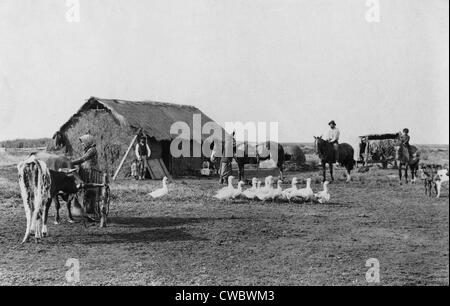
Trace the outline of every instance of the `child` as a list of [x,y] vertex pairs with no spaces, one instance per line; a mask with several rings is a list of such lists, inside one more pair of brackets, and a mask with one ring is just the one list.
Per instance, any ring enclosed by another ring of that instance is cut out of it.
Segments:
[[137,181],[138,177],[138,162],[136,158],[132,163],[131,166],[131,176],[135,178]]
[[210,165],[209,161],[208,160],[204,160],[202,164],[201,175],[205,176],[209,176],[211,174]]

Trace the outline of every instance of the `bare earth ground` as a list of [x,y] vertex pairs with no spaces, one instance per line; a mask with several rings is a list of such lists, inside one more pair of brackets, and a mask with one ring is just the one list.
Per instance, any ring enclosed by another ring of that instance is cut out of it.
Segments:
[[[177,179],[169,185],[170,193],[166,198],[155,200],[148,199],[147,193],[161,184],[157,182],[120,181],[112,186],[113,197],[109,227],[100,230],[93,224],[85,228],[80,224],[67,224],[65,208],[62,210],[63,224],[57,225],[49,224],[50,237],[37,244],[31,242],[20,246],[25,229],[25,218],[14,165],[2,165],[0,172],[0,285],[66,285],[67,259],[76,258],[80,260],[81,278],[80,285],[367,285],[365,278],[367,258],[377,258],[380,263],[381,285],[449,285],[449,201],[448,184],[444,187],[441,199],[425,197],[420,181],[415,185],[399,185],[396,179],[388,177],[396,171],[374,169],[364,174],[356,174],[352,182],[346,185],[340,174],[338,181],[330,185],[332,204],[298,204],[249,202],[245,201],[221,202],[211,197],[218,188],[217,179]],[[288,173],[288,178],[295,176],[302,178],[313,177],[313,190],[320,189],[318,172],[304,173]]]

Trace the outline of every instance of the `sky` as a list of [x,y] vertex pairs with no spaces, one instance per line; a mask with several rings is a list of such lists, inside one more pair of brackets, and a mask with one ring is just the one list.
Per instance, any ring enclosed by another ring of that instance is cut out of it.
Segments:
[[[323,134],[333,118],[341,131],[341,140],[346,141],[368,133],[396,132],[407,126],[411,132],[411,143],[449,144],[449,0],[308,0],[79,0],[79,22],[73,22],[74,0],[0,0],[0,139],[50,137],[90,96],[129,100],[149,100],[194,105],[220,124],[227,122],[278,122],[280,142],[313,142],[313,136]],[[368,22],[367,11],[374,12],[374,3],[378,3],[378,22]]]

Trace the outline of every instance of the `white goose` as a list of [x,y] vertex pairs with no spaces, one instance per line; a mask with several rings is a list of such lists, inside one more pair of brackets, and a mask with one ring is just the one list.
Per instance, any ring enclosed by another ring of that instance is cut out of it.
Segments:
[[256,192],[256,195],[265,193],[266,192],[267,192],[269,176],[264,179],[264,186],[262,186],[262,182],[259,180],[258,180]]
[[246,184],[242,181],[240,181],[239,180],[237,189],[235,189],[233,194],[232,197],[234,199],[238,198],[242,196],[243,189],[243,185]]
[[314,197],[320,204],[327,203],[330,201],[331,196],[328,190],[328,186],[329,182],[327,181],[326,180],[323,184],[323,191],[321,191],[314,195]]
[[252,181],[252,187],[248,189],[243,192],[243,196],[247,198],[248,199],[254,199],[256,193],[258,181],[256,178],[253,178]]
[[281,182],[283,181],[279,180],[277,182],[277,188],[275,189],[274,190],[271,197],[272,197],[272,200],[276,200],[277,199],[282,198],[282,192],[283,192],[281,184],[283,183]]
[[301,197],[303,200],[307,201],[313,199],[314,193],[312,189],[311,188],[311,178],[308,178],[306,184],[307,184],[305,188],[299,189],[293,193],[293,196],[297,197]]
[[257,196],[261,191],[262,193],[264,189],[265,188],[261,187],[262,183],[259,179],[257,182],[257,186],[254,194],[254,198],[252,199],[258,200],[256,199],[260,200],[259,199]]
[[160,198],[168,194],[168,190],[167,183],[168,178],[166,177],[165,176],[162,180],[163,187],[155,190],[152,192],[148,194],[150,196],[155,199],[156,198]]
[[265,200],[270,199],[274,189],[273,188],[272,183],[273,185],[273,178],[272,176],[268,176],[265,180],[265,184],[264,188],[262,188],[257,192],[256,197],[260,200],[264,201]]
[[235,190],[232,184],[233,182],[234,177],[233,176],[229,176],[228,179],[228,183],[227,187],[225,187],[217,191],[215,196],[214,197],[221,200],[231,198],[235,192]]
[[292,180],[291,187],[286,189],[283,191],[282,192],[282,197],[289,200],[291,197],[291,193],[292,193],[298,190],[297,187],[298,180],[295,176]]

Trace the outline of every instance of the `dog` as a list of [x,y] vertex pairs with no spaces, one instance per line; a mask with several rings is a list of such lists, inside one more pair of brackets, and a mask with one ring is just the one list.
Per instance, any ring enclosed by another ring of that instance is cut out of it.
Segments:
[[448,182],[449,180],[449,170],[447,169],[440,169],[434,177],[435,186],[436,194],[437,192],[436,198],[438,198],[440,197],[442,184]]
[[419,176],[421,180],[422,180],[424,185],[425,195],[432,196],[432,190],[435,189],[435,183],[434,178],[436,175],[434,168],[432,165],[421,165],[421,166],[419,170]]

